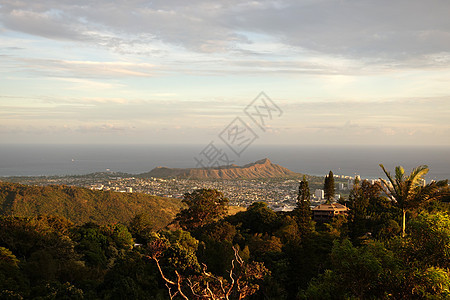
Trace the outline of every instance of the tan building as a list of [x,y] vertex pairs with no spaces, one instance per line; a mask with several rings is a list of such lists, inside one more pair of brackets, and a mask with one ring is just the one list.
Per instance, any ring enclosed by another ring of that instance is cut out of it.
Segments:
[[347,214],[348,210],[350,209],[341,204],[337,203],[332,203],[330,204],[321,204],[317,206],[312,209],[314,221],[323,222],[325,222],[331,220],[334,216],[342,214]]

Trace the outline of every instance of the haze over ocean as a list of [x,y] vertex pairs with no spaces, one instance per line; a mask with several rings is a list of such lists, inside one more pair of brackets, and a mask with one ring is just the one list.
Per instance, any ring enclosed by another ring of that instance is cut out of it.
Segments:
[[[105,171],[107,169],[135,174],[149,171],[157,166],[178,167],[195,167],[196,163],[194,158],[206,145],[56,145],[3,145],[0,149],[0,176],[74,175]],[[372,146],[301,146],[286,145],[272,146],[252,145],[239,157],[229,154],[229,158],[239,165],[247,164],[266,157],[275,163],[288,168],[293,171],[313,175],[325,175],[330,169],[336,174],[353,176],[357,174],[364,178],[377,178],[384,176],[378,164],[383,163],[389,170],[393,170],[395,166],[401,165],[408,171],[412,168],[425,163],[431,168],[426,180],[437,179],[450,179],[450,159],[448,155],[450,148],[443,146],[404,147]]]

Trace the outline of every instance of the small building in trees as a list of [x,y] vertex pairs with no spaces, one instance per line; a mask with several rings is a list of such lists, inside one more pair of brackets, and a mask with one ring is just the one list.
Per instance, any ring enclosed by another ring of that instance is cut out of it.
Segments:
[[324,203],[317,206],[312,209],[314,222],[315,221],[320,222],[325,222],[329,221],[335,216],[343,214],[346,215],[350,209],[344,205],[337,203],[332,203],[328,204]]

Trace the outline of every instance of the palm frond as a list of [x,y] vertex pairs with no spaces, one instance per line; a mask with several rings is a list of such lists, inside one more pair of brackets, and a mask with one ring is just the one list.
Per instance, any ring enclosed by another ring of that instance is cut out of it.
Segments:
[[398,194],[403,195],[405,194],[404,179],[404,168],[401,166],[397,166],[395,169],[395,181],[397,188]]
[[450,192],[447,187],[447,181],[440,181],[438,182],[432,182],[428,184],[423,187],[419,187],[416,193],[412,199],[408,203],[409,208],[416,207],[423,205],[432,201],[440,201],[445,198],[450,196]]
[[403,181],[403,179],[405,171],[403,167],[401,166],[397,166],[395,169],[395,176],[396,180]]
[[414,169],[408,177],[408,180],[410,180],[412,184],[412,186],[416,186],[420,184],[420,182],[429,171],[429,169],[427,165],[422,165]]
[[381,178],[380,179],[388,190],[391,195],[393,195],[397,194],[396,182],[395,181],[392,177],[390,173],[385,168],[383,164],[379,164],[385,174],[389,180],[390,182],[390,184],[385,180]]
[[380,178],[381,182],[383,183],[382,187],[384,191],[391,200],[396,201],[395,198],[395,190],[393,188],[392,184],[384,179]]

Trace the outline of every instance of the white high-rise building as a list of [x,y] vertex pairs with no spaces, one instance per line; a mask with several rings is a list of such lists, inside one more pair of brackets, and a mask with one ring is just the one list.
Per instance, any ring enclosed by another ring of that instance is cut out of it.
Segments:
[[323,200],[324,198],[324,190],[320,189],[316,189],[314,194],[317,199],[319,200]]

